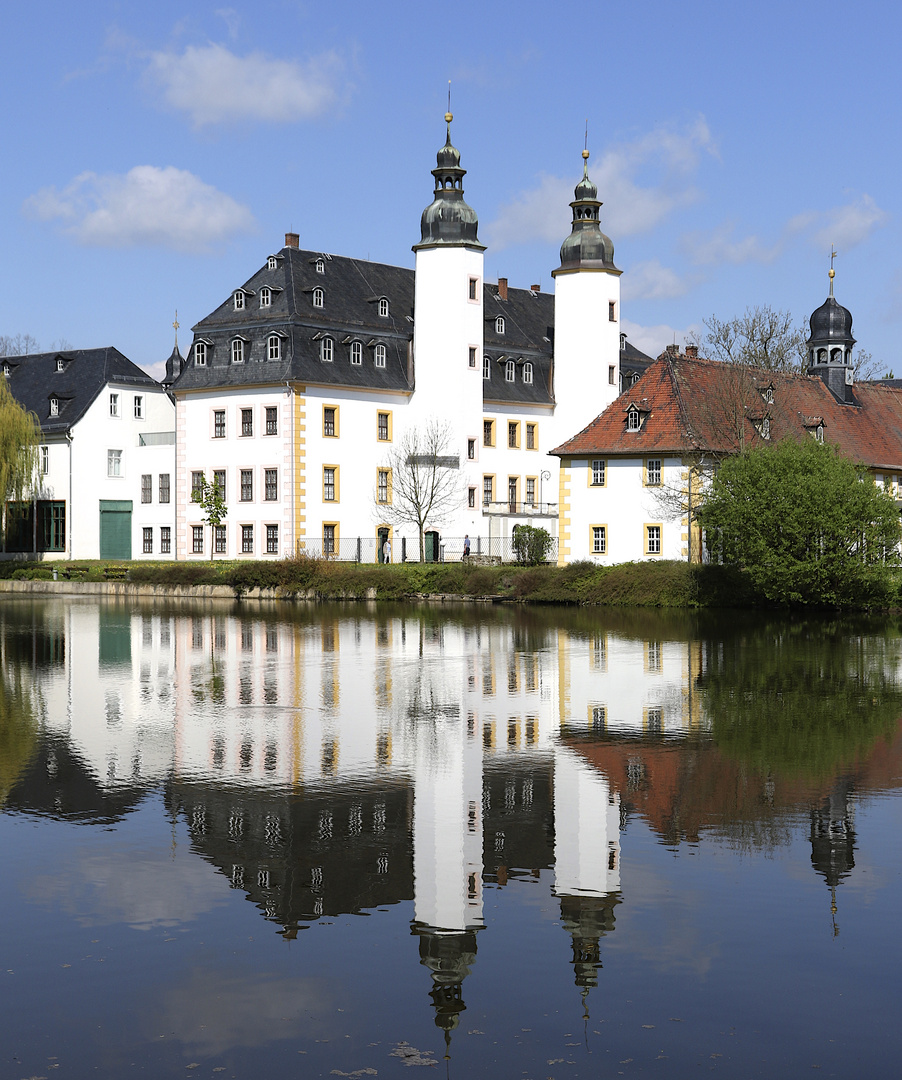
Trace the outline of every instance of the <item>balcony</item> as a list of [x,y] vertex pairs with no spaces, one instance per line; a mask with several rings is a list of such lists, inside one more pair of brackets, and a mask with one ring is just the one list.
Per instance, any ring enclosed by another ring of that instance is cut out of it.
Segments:
[[558,518],[558,503],[520,502],[504,500],[506,501],[485,501],[482,505],[483,515],[494,516],[539,517]]

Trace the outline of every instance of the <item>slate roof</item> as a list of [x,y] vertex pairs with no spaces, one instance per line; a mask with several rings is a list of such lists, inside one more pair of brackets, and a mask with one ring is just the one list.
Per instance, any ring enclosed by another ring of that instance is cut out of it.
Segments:
[[[194,326],[194,345],[200,340],[208,343],[206,367],[195,364],[193,344],[183,371],[171,386],[173,392],[228,388],[293,381],[363,389],[379,389],[406,392],[413,390],[408,368],[408,345],[413,336],[415,273],[409,269],[285,246],[275,255],[276,269],[269,270],[269,259],[220,306]],[[550,403],[552,296],[511,288],[506,302],[495,299],[496,287],[488,286],[485,293],[485,352],[497,361],[502,357],[534,362],[534,384],[506,383],[502,366],[487,383],[486,395],[497,401]],[[268,337],[275,332],[282,335],[281,360],[268,361]],[[237,335],[245,339],[245,362],[231,363],[231,342]],[[334,340],[333,362],[322,362],[319,343],[325,334]],[[357,340],[363,347],[363,364],[351,365],[349,348]],[[386,368],[374,367],[374,345],[386,345]],[[505,315],[505,334],[497,335],[493,327],[496,314]],[[313,290],[323,289],[323,307],[313,307]],[[379,316],[379,299],[389,300],[389,317]],[[260,305],[262,288],[271,289],[271,305]],[[234,297],[237,290],[244,292],[244,307],[236,311]],[[323,273],[316,272],[317,261],[322,260]]]
[[[157,382],[114,347],[93,349],[69,350],[3,358],[2,363],[9,368],[8,385],[13,395],[24,408],[36,415],[44,435],[64,434],[80,420],[97,397],[109,383],[124,388],[161,389]],[[54,396],[59,400],[59,414],[53,418],[50,414],[50,399]],[[62,361],[62,370],[58,370],[58,361]]]
[[[875,383],[859,383],[854,386],[855,404],[840,404],[819,376],[787,374],[681,356],[665,355],[658,359],[636,383],[577,435],[550,452],[558,456],[593,454],[635,456],[649,454],[707,452],[732,455],[743,446],[762,444],[763,421],[768,421],[771,442],[789,437],[798,439],[811,436],[822,423],[825,441],[837,445],[843,454],[875,469],[902,470],[902,390]],[[627,412],[637,408],[643,421],[638,431],[627,430]],[[773,402],[765,400],[772,390]]]

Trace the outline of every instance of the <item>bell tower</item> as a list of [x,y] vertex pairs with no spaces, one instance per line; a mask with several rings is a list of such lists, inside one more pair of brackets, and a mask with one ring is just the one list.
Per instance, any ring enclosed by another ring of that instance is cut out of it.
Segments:
[[839,402],[850,404],[855,404],[853,389],[854,379],[854,364],[851,353],[856,340],[852,336],[852,317],[850,312],[836,301],[834,295],[834,276],[833,261],[837,253],[831,249],[831,266],[829,272],[829,295],[826,301],[812,313],[809,321],[810,335],[808,341],[808,374],[820,376]]

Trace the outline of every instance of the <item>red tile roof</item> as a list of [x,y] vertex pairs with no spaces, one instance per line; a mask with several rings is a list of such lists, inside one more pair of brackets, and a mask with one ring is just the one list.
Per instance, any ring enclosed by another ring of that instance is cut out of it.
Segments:
[[[770,371],[681,356],[662,356],[626,391],[582,431],[550,452],[558,456],[594,454],[636,456],[652,453],[698,453],[730,454],[764,441],[761,434],[764,419],[769,422],[770,441],[808,437],[820,423],[824,428],[824,441],[837,445],[843,454],[870,467],[902,471],[902,390],[877,383],[857,383],[854,388],[855,404],[840,404],[820,377]],[[639,431],[627,430],[627,412],[631,406],[639,410],[642,420]],[[767,390],[773,390],[773,402],[767,402]]]

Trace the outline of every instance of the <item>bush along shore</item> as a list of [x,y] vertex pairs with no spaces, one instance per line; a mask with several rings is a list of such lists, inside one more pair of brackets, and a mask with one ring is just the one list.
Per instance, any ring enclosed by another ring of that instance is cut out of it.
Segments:
[[682,608],[762,606],[746,574],[736,568],[671,561],[640,562],[601,567],[585,561],[562,566],[473,565],[466,563],[367,565],[303,558],[273,561],[149,562],[82,562],[0,563],[0,578],[24,580],[55,580],[96,582],[109,581],[177,588],[226,585],[238,598],[261,589],[283,598],[412,600],[430,597],[550,604]]

